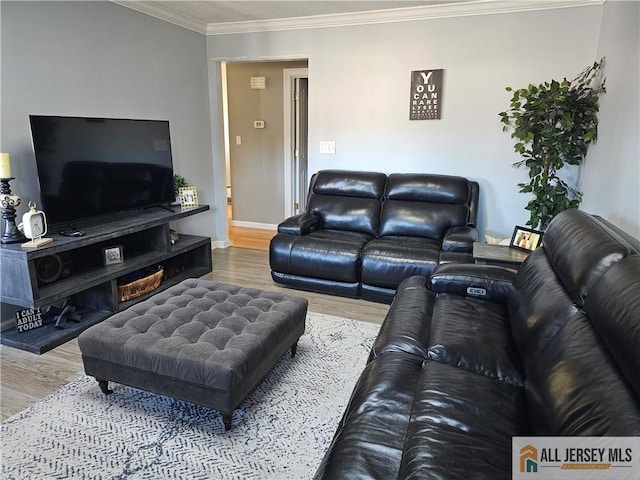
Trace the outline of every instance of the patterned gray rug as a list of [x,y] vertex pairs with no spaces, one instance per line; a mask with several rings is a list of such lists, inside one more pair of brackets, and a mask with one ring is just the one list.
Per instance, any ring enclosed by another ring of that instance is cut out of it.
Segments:
[[83,376],[33,406],[2,423],[2,479],[103,479],[186,479],[190,480],[233,479],[310,479],[329,444],[379,328],[377,325],[313,313],[308,313],[306,333],[300,338],[296,357],[285,356],[233,414],[233,430],[225,432],[220,415],[212,410],[116,384],[112,395],[104,396],[93,378]]

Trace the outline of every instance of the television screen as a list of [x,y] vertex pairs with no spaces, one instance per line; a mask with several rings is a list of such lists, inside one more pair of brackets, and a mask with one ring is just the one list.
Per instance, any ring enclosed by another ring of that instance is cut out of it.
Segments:
[[169,121],[45,116],[30,115],[30,123],[42,203],[41,207],[51,225],[69,224],[77,220],[174,202],[173,173]]

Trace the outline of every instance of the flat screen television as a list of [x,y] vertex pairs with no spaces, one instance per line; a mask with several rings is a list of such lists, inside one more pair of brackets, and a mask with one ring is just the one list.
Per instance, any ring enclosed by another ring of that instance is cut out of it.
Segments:
[[59,226],[90,218],[172,203],[174,199],[173,172],[169,121],[30,115],[30,123],[41,197],[41,208],[45,212],[49,224]]

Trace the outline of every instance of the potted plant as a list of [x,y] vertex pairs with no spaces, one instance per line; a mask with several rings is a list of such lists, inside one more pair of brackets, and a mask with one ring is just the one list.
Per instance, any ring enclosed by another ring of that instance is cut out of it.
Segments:
[[512,165],[517,168],[526,167],[529,171],[529,183],[519,183],[520,193],[531,193],[535,197],[524,207],[531,212],[527,225],[545,230],[549,223],[558,213],[569,208],[578,208],[582,198],[579,186],[571,187],[559,175],[560,170],[567,165],[581,166],[589,145],[597,140],[599,95],[606,92],[603,72],[606,58],[602,58],[570,81],[565,78],[560,82],[554,80],[520,89],[506,88],[508,92],[513,92],[509,110],[499,113],[504,131],[512,130],[511,138],[517,139],[513,149],[524,158]]
[[178,174],[174,174],[173,178],[174,186],[174,194],[176,199],[176,203],[179,203],[179,188],[189,186],[188,182],[184,176]]

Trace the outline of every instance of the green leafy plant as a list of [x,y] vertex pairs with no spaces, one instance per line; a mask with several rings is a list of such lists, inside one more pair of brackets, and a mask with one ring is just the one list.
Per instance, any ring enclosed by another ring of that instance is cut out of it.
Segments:
[[512,130],[511,138],[517,139],[513,149],[524,158],[512,165],[517,168],[526,167],[529,171],[529,183],[519,183],[520,192],[533,194],[534,198],[524,207],[531,212],[527,225],[544,230],[557,214],[569,208],[578,208],[582,199],[582,192],[568,185],[557,173],[566,165],[581,165],[591,143],[597,141],[599,95],[606,92],[603,74],[605,57],[579,74],[574,80],[569,81],[565,78],[560,82],[554,80],[536,86],[531,84],[527,88],[515,89],[507,86],[506,91],[513,92],[509,110],[499,113],[504,131]]
[[176,197],[178,196],[179,188],[189,186],[189,185],[187,181],[183,176],[178,174],[174,174],[173,178],[174,186],[174,194]]

